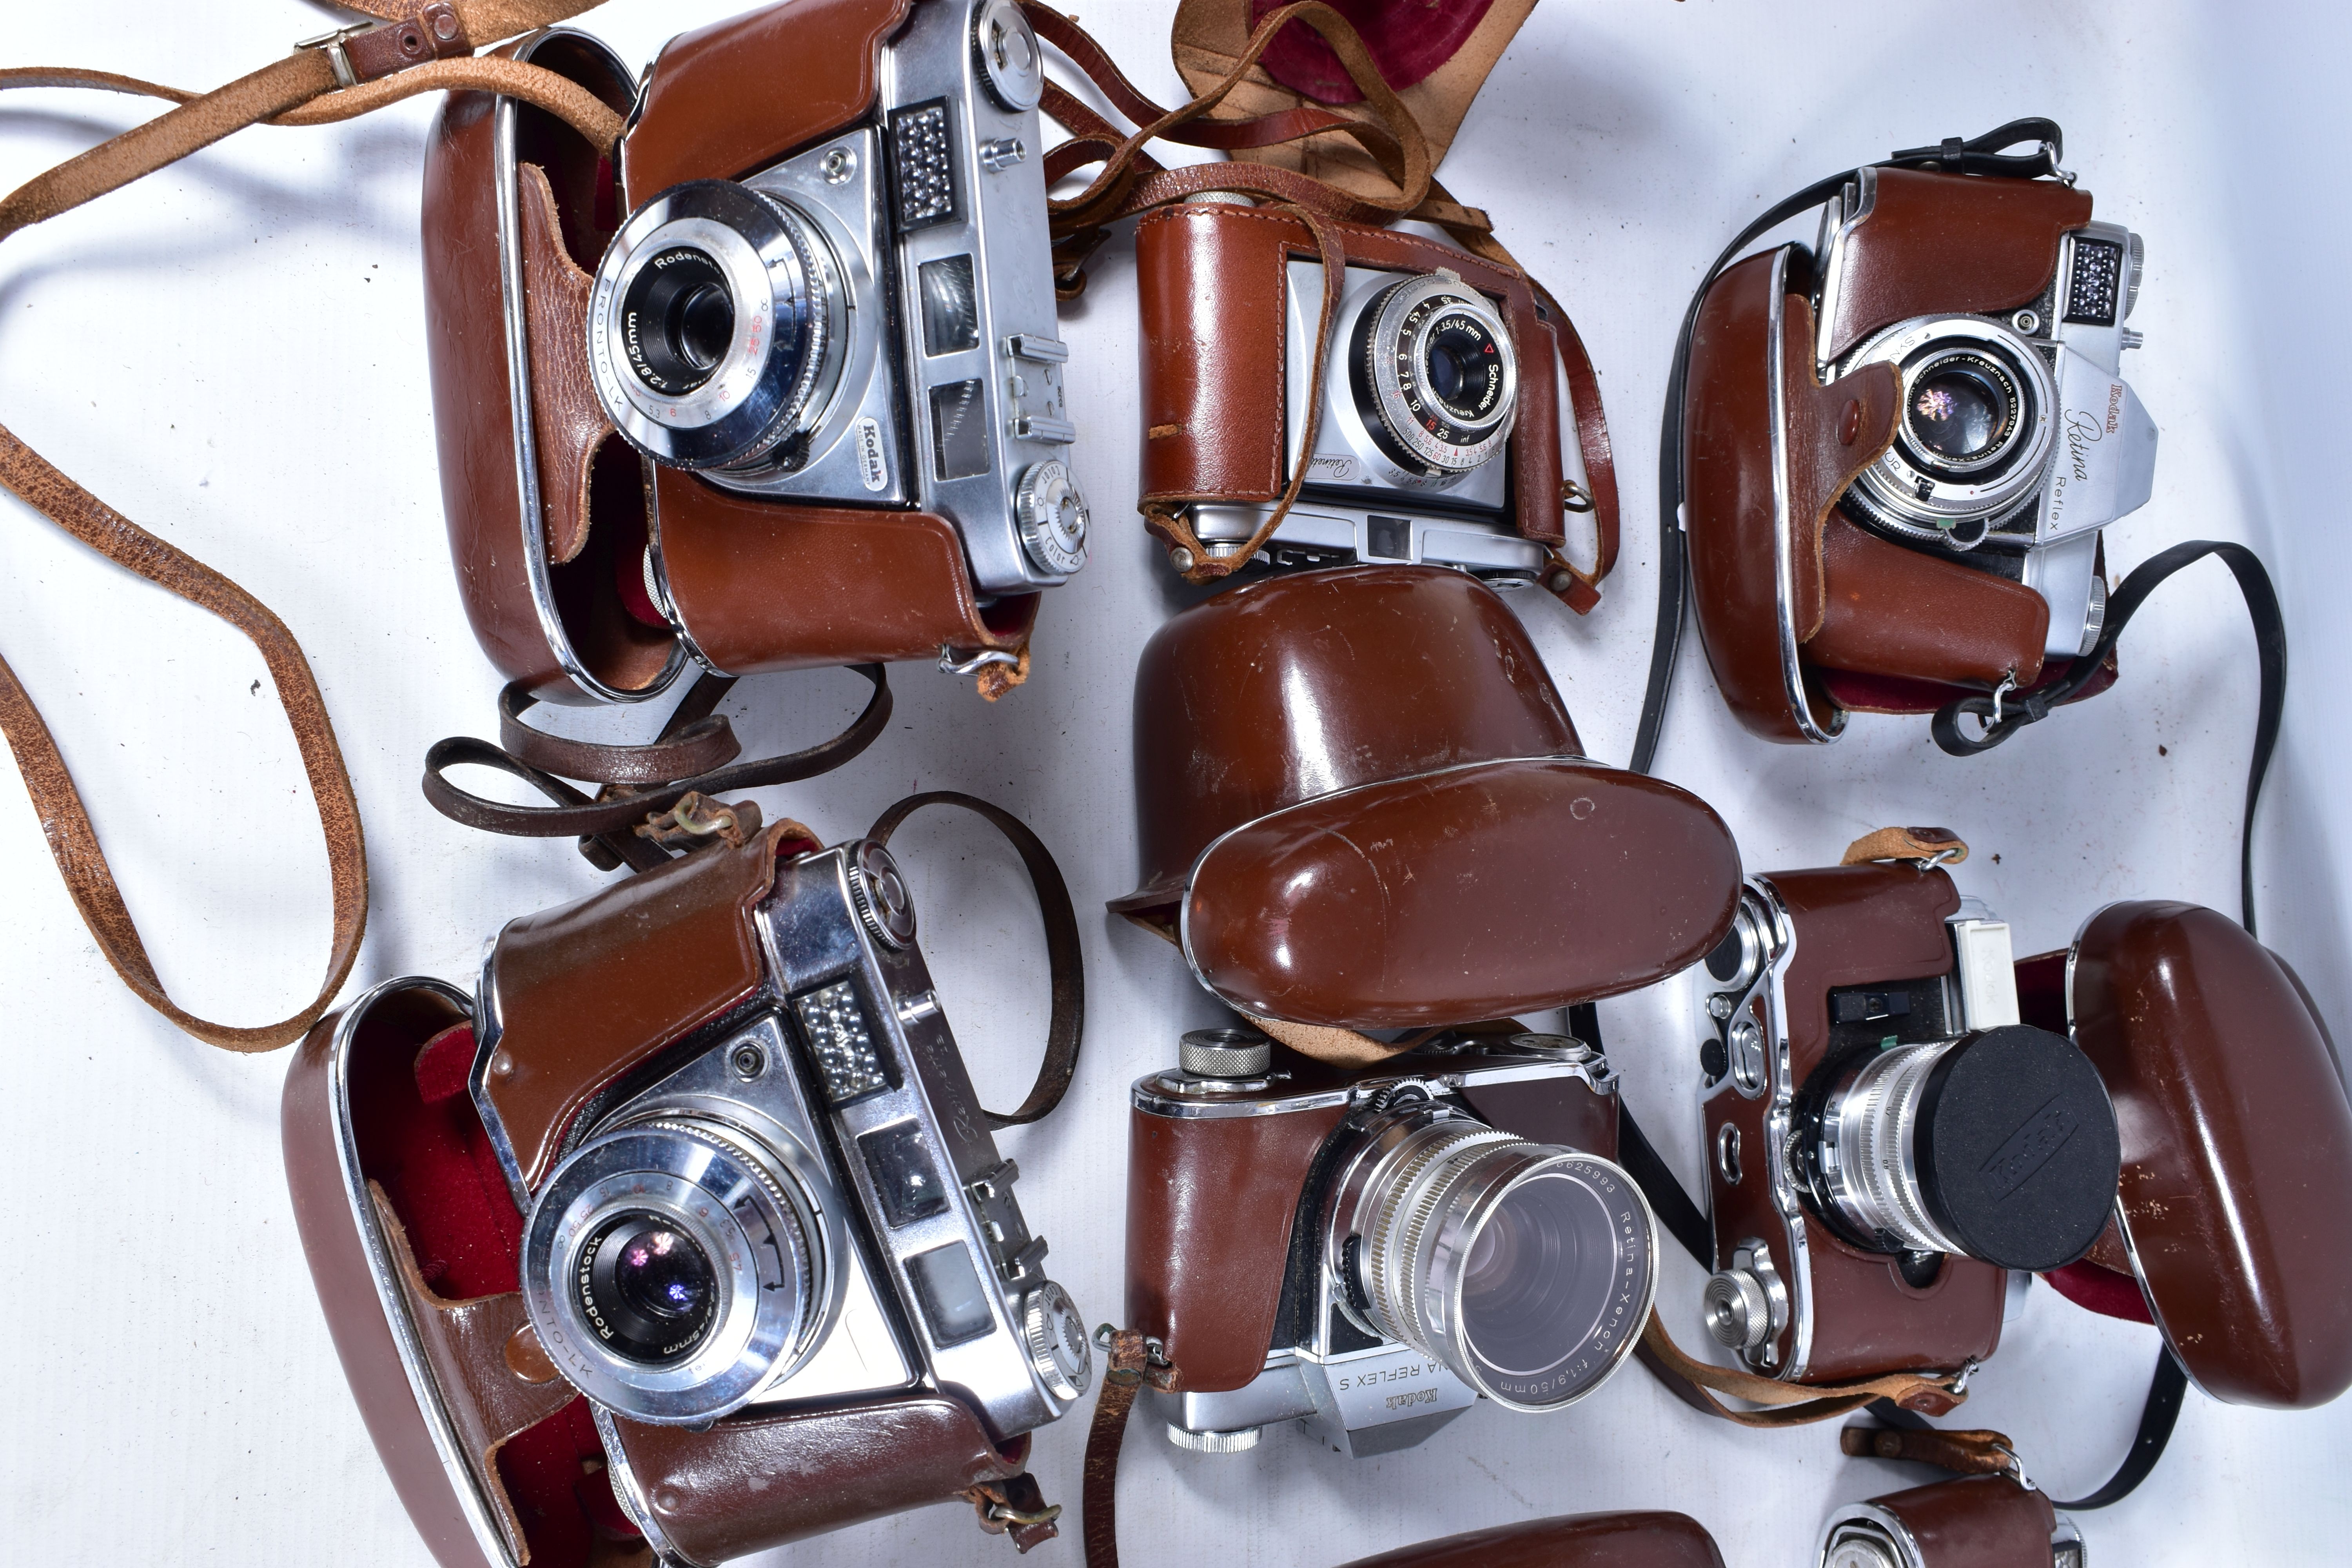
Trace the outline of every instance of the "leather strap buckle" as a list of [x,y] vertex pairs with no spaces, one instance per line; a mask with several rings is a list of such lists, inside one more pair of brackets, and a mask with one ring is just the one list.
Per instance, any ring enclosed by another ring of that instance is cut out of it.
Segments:
[[336,29],[295,43],[295,53],[319,48],[328,56],[339,88],[347,88],[357,85],[360,79],[353,70],[346,46],[352,37],[373,29],[381,24],[371,23]]

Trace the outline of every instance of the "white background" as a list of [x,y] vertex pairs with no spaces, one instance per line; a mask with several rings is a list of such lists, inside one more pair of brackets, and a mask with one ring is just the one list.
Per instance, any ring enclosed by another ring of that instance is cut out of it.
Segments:
[[[2325,804],[2345,761],[2336,687],[2347,652],[2340,469],[2345,445],[2343,11],[2325,5],[1979,3],[1964,8],[1547,0],[1496,70],[1444,172],[1576,316],[1599,370],[1621,459],[1626,556],[1601,612],[1579,623],[1550,601],[1520,600],[1593,755],[1626,754],[1649,645],[1656,427],[1674,326],[1704,263],[1754,212],[1837,168],[2032,112],[2058,118],[2098,213],[2147,237],[2134,382],[2163,430],[2156,500],[2107,535],[2114,574],[2186,536],[2246,540],[2272,562],[2294,637],[2292,704],[2259,835],[2262,924],[2342,1030],[2352,1020],[2345,832]],[[429,101],[331,130],[258,130],[9,243],[0,259],[0,420],[120,509],[242,582],[289,622],[323,684],[366,816],[375,905],[352,989],[403,973],[469,979],[481,942],[508,918],[587,892],[603,879],[564,845],[493,839],[445,823],[416,791],[422,752],[446,733],[491,733],[496,679],[467,634],[445,556],[423,339],[416,209]],[[241,1060],[184,1038],[120,988],[75,916],[14,778],[0,785],[0,1013],[8,1087],[0,1493],[14,1560],[425,1563],[346,1393],[291,1227],[276,1128],[284,1054]],[[1090,1319],[1119,1314],[1127,1085],[1219,1013],[1162,944],[1101,913],[1136,879],[1128,699],[1135,656],[1181,596],[1131,510],[1138,433],[1131,253],[1114,245],[1066,323],[1080,472],[1097,518],[1093,566],[1045,606],[1029,685],[992,709],[950,677],[902,666],[891,732],[841,773],[763,798],[838,838],[910,788],[961,787],[1019,811],[1060,856],[1086,927],[1089,1027],[1075,1090],[1048,1124],[1008,1134],[1028,1215]],[[2236,911],[2236,837],[2255,685],[2252,639],[2224,569],[2208,563],[2160,592],[2127,634],[2120,688],[1973,762],[1937,753],[1923,721],[1860,718],[1834,750],[1775,749],[1737,730],[1687,648],[1660,768],[1723,811],[1752,870],[1824,863],[1876,825],[1946,823],[1976,847],[1958,880],[2014,921],[2021,953],[2058,945],[2105,900],[2179,896]],[[281,1016],[315,987],[328,934],[325,868],[294,750],[254,653],[233,631],[103,563],[12,500],[0,501],[0,647],[48,714],[172,992],[200,1014],[244,1023]],[[1461,1529],[1585,1510],[1676,1508],[1704,1521],[1735,1568],[1801,1563],[1831,1506],[1928,1478],[1839,1457],[1833,1429],[1756,1434],[1700,1418],[1633,1368],[1570,1415],[1537,1419],[1479,1407],[1414,1452],[1351,1462],[1286,1427],[1242,1458],[1181,1455],[1136,1423],[1124,1482],[1128,1562],[1323,1564]],[[2341,1560],[2352,1404],[2300,1415],[2221,1406],[2193,1392],[2155,1482],[2082,1526],[2102,1564]],[[1017,1100],[1042,1033],[1045,984],[1018,864],[977,825],[919,818],[901,839],[947,1006],[992,1103]],[[2007,1430],[2057,1496],[2088,1490],[2121,1456],[2155,1352],[2150,1330],[2091,1317],[2039,1288],[1958,1419]],[[203,89],[255,68],[330,22],[297,4],[11,5],[0,65],[80,63]],[[1695,1075],[1688,1026],[1654,997],[1605,1009],[1633,1102],[1691,1177]],[[10,185],[148,112],[127,98],[26,91],[0,101],[0,183]],[[845,1565],[1012,1560],[958,1505],[845,1531],[783,1555]],[[727,704],[753,754],[804,744],[840,727],[866,689],[845,674],[751,679]],[[1081,14],[1146,89],[1175,99],[1164,5],[1097,0]],[[727,4],[619,0],[586,21],[634,62]],[[1040,1433],[1033,1468],[1075,1515],[1083,1422]],[[1660,1301],[1684,1343],[1696,1339],[1697,1269],[1668,1246]],[[572,733],[642,737],[653,714],[569,715]],[[1074,1529],[1038,1561],[1077,1561]]]

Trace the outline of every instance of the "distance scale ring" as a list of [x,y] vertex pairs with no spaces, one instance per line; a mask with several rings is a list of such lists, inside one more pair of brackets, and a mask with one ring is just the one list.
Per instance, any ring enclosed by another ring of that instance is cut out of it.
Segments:
[[[823,237],[785,204],[730,181],[699,181],[664,191],[635,213],[609,246],[593,279],[587,324],[590,369],[599,402],[625,440],[658,462],[689,470],[754,463],[797,430],[837,375],[840,352],[838,272]],[[694,272],[698,319],[690,324],[665,318],[655,309],[669,298],[656,269]],[[706,366],[690,352],[673,354],[667,341],[689,327],[698,342],[724,340],[725,350]],[[695,374],[679,379],[663,374],[670,359],[686,360]],[[712,288],[724,292],[724,306],[710,298]]]
[[1386,455],[1411,471],[1432,476],[1468,471],[1499,452],[1515,425],[1518,369],[1509,331],[1491,303],[1448,271],[1401,280],[1367,300],[1359,316],[1350,359],[1351,389],[1369,434]]

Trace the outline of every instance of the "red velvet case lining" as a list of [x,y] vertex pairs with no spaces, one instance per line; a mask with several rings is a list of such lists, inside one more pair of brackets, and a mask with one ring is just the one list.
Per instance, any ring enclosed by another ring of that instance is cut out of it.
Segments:
[[[362,1173],[381,1186],[404,1226],[422,1278],[446,1300],[466,1300],[516,1291],[522,1224],[466,1086],[476,1047],[470,1026],[460,1024],[438,1034],[409,1060],[396,1048],[369,1048],[373,1042],[357,1041],[351,1060],[350,1100]],[[584,1568],[596,1536],[638,1536],[612,1494],[604,1452],[584,1399],[574,1399],[554,1415],[508,1441],[496,1455],[500,1477],[522,1522],[533,1568]]]

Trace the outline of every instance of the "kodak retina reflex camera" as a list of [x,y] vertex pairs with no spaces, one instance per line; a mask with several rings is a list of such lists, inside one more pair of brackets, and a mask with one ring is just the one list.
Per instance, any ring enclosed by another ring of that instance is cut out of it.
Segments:
[[[1894,441],[1847,490],[1843,502],[1854,519],[1895,542],[1919,545],[2032,587],[2050,605],[2048,656],[2069,658],[2090,651],[2102,627],[2105,584],[2095,564],[2100,529],[2147,502],[2151,494],[2158,431],[2121,372],[2121,353],[2142,341],[2126,323],[2137,300],[2145,266],[2142,237],[2111,222],[2084,221],[2057,236],[2056,264],[2031,302],[2000,310],[1938,309],[1879,326],[1849,343],[1838,331],[1860,314],[1846,300],[1885,288],[1878,272],[1892,263],[1870,245],[1869,226],[1887,171],[1864,167],[1822,211],[1814,353],[1825,384],[1875,363],[1894,367],[1900,385]],[[1896,181],[1949,178],[1895,172]]]
[[[917,946],[914,908],[889,855],[870,839],[821,850],[782,826],[507,926],[492,944],[474,999],[431,981],[392,982],[312,1036],[287,1090],[289,1151],[309,1249],[353,1387],[420,1530],[436,1539],[433,1517],[462,1516],[480,1552],[446,1562],[564,1563],[551,1531],[583,1510],[600,1534],[636,1532],[670,1561],[705,1564],[1015,1476],[1033,1431],[1072,1408],[1091,1382],[1091,1346],[1076,1309],[1043,1269],[1047,1244],[1030,1231]],[[421,1504],[398,1437],[420,1421],[444,1479]],[[367,1358],[389,1325],[400,1373]],[[791,1487],[742,1489],[745,1474],[793,1474]],[[404,1018],[436,1006],[449,1026],[405,1028]],[[611,1498],[589,1503],[583,1473],[609,1479]],[[554,1500],[543,1496],[551,1446],[561,1452]]]
[[1696,972],[1708,1021],[1700,1051],[1716,1268],[1702,1298],[1707,1330],[1758,1373],[1796,1382],[1840,1382],[1906,1370],[1958,1371],[1994,1353],[2004,1317],[2010,1273],[2056,1269],[2089,1252],[2116,1205],[2120,1160],[2116,1119],[2096,1068],[2065,1036],[2021,1025],[2007,925],[1957,891],[1942,868],[1892,860],[1750,878],[1732,931]]
[[956,523],[982,592],[1019,592],[1058,583],[1086,562],[1086,508],[1061,453],[1076,437],[1063,396],[1036,114],[1045,84],[1042,51],[1013,0],[927,0],[881,51],[874,119],[742,180],[698,179],[652,195],[622,225],[595,271],[587,322],[590,369],[606,417],[645,456],[746,495],[853,505],[919,505]]
[[1656,1268],[1653,1220],[1643,1195],[1615,1163],[1615,1076],[1599,1053],[1561,1035],[1462,1037],[1351,1073],[1279,1050],[1250,1032],[1210,1029],[1183,1037],[1178,1070],[1148,1075],[1133,1086],[1129,1200],[1129,1321],[1160,1339],[1181,1377],[1178,1393],[1153,1394],[1171,1441],[1200,1451],[1234,1452],[1255,1446],[1264,1426],[1297,1418],[1335,1448],[1366,1456],[1414,1447],[1483,1395],[1516,1411],[1557,1412],[1590,1394],[1621,1364],[1646,1322]]

